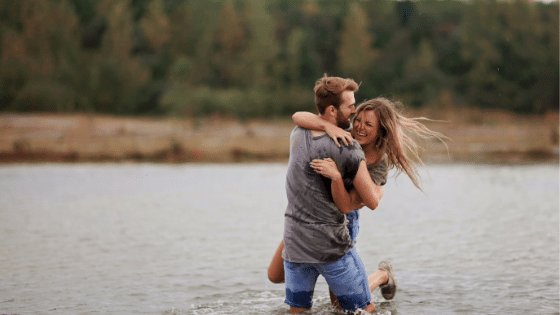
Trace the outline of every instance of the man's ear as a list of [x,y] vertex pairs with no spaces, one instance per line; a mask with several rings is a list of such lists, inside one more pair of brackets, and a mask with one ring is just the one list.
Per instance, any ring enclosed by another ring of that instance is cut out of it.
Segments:
[[337,110],[334,105],[330,105],[326,108],[326,112],[333,115],[336,115],[336,112]]

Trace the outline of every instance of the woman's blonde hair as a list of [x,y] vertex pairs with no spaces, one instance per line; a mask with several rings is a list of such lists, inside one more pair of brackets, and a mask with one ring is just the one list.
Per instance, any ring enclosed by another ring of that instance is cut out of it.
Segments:
[[441,133],[431,130],[420,121],[431,121],[424,117],[407,118],[399,112],[403,104],[381,97],[372,99],[366,100],[357,107],[355,117],[365,111],[373,111],[379,122],[379,128],[376,139],[373,144],[378,152],[386,154],[388,161],[388,168],[396,168],[398,172],[405,172],[417,188],[421,190],[417,165],[423,163],[419,155],[419,146],[413,137],[418,137],[422,139],[434,138],[440,141],[446,145],[445,140],[448,138]]

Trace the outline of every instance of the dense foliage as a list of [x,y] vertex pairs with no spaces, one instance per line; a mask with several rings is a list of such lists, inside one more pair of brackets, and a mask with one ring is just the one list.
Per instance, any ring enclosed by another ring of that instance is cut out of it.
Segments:
[[216,113],[241,117],[285,115],[299,109],[313,110],[312,89],[314,81],[324,73],[354,78],[362,84],[357,100],[382,95],[396,98],[412,106],[475,106],[536,113],[557,109],[559,89],[558,33],[558,2],[547,3],[523,1],[433,1],[227,0],[221,1],[183,0],[0,0],[0,111],[18,111],[97,112],[123,114],[156,114],[201,115]]

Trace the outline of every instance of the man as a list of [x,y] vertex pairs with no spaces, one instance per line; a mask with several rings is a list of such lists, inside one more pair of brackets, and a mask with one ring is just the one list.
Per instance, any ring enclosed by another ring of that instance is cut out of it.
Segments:
[[[354,187],[366,207],[376,209],[382,193],[380,187],[373,184],[369,176],[362,150],[356,142],[348,146],[337,146],[324,132],[312,131],[297,127],[292,132],[290,140],[290,156],[287,174],[286,185],[288,204],[285,215],[283,256],[286,287],[286,302],[290,307],[290,313],[299,313],[311,308],[315,284],[318,276],[322,274],[343,309],[349,311],[361,309],[372,313],[376,308],[371,302],[367,276],[362,262],[355,250],[346,225],[346,218],[335,205],[330,194],[331,182],[318,174],[310,167],[310,162],[314,159],[330,158],[335,161],[342,177],[336,180],[348,187]],[[324,76],[316,82],[314,89],[316,105],[321,119],[344,128],[349,127],[349,119],[355,112],[355,99],[354,94],[358,89],[358,84],[351,79]]]

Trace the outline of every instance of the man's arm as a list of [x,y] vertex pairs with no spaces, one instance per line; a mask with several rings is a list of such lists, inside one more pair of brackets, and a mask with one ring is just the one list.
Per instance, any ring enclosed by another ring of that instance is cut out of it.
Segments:
[[297,112],[292,115],[292,119],[295,124],[300,127],[311,130],[322,131],[326,132],[329,136],[335,143],[340,148],[339,138],[344,145],[348,145],[352,143],[352,137],[350,133],[329,122],[314,114],[310,112],[302,112]]
[[382,187],[374,184],[369,174],[365,161],[361,160],[356,176],[354,178],[353,183],[354,187],[362,201],[365,205],[372,210],[376,209],[383,195],[383,191]]

